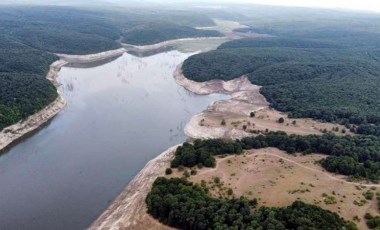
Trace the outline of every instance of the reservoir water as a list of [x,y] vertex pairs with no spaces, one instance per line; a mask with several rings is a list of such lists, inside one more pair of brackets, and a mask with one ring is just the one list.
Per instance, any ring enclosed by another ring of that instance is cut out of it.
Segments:
[[69,105],[45,127],[29,138],[18,144],[0,157],[0,229],[55,229],[83,229],[96,219],[100,214],[147,162],[169,147],[182,142],[187,138],[183,132],[183,128],[193,115],[203,110],[213,101],[227,98],[227,96],[217,94],[204,96],[192,94],[176,84],[172,75],[176,66],[191,55],[173,51],[146,57],[137,57],[127,54],[109,63],[97,67],[85,68],[63,67],[59,74],[60,88]]

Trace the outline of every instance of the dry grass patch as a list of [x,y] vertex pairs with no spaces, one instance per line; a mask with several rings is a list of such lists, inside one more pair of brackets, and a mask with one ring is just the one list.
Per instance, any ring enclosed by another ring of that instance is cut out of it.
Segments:
[[[240,130],[255,133],[260,132],[265,133],[271,131],[283,131],[289,134],[305,135],[316,134],[322,134],[325,132],[331,132],[337,135],[355,135],[342,125],[330,123],[325,123],[310,119],[292,119],[288,118],[286,113],[282,113],[272,109],[266,108],[256,111],[254,117],[250,116],[249,108],[244,108],[243,112],[235,113],[230,111],[230,113],[213,111],[214,112],[204,113],[201,119],[203,119],[202,126],[210,128],[222,128],[226,130]],[[284,122],[280,123],[278,122],[280,118],[284,118]]]
[[[257,198],[260,205],[277,207],[290,205],[294,200],[300,200],[311,204],[315,204],[327,209],[338,213],[344,218],[348,220],[355,220],[361,230],[367,228],[363,220],[363,216],[368,212],[374,215],[378,213],[376,198],[366,200],[365,195],[368,189],[375,193],[377,189],[373,190],[368,187],[362,188],[358,191],[358,186],[345,181],[343,177],[331,174],[324,171],[320,166],[314,163],[325,156],[317,154],[302,156],[295,156],[289,155],[275,148],[265,148],[267,149],[251,150],[242,155],[235,155],[217,159],[217,167],[198,170],[198,174],[188,179],[197,183],[203,183],[215,197],[238,197],[243,195],[251,199]],[[215,184],[215,178],[219,178],[219,182]],[[360,205],[355,204],[356,200]],[[232,194],[228,191],[232,190]]]

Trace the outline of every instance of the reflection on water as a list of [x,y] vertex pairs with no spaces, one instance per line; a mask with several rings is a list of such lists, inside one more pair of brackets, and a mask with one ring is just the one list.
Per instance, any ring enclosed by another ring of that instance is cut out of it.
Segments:
[[110,63],[97,67],[82,69],[67,67],[61,69],[59,80],[62,84],[61,90],[68,101],[68,107],[57,116],[48,126],[0,157],[0,229],[82,229],[92,222],[122,190],[133,177],[148,161],[169,147],[187,139],[183,132],[184,126],[193,114],[203,110],[212,101],[227,98],[221,95],[199,96],[185,90],[176,84],[172,77],[175,67],[190,55],[172,51],[142,58],[126,54]]

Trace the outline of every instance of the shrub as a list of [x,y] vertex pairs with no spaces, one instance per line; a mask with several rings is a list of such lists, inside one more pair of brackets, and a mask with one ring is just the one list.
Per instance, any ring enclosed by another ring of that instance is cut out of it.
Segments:
[[165,171],[165,174],[168,175],[172,174],[172,172],[173,172],[171,168],[167,168]]

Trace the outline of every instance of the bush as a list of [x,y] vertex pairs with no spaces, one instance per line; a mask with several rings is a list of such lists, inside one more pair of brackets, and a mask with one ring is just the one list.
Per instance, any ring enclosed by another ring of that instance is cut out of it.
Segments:
[[171,168],[166,168],[165,173],[167,175],[173,174],[171,173],[173,172]]
[[285,121],[283,117],[281,117],[278,119],[278,123],[284,123],[284,121]]
[[190,175],[188,171],[186,169],[183,174],[184,177],[186,178],[190,177]]
[[224,119],[221,121],[221,125],[224,126],[226,125],[226,121]]

